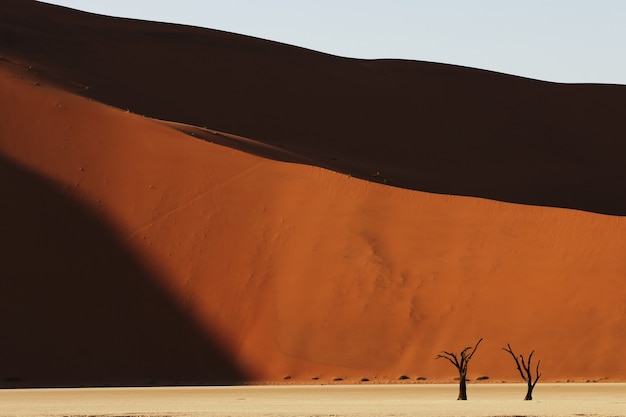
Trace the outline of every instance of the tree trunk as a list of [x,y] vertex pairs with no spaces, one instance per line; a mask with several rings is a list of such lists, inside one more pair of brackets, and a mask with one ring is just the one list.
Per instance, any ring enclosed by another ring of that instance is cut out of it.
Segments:
[[524,399],[525,400],[532,400],[532,392],[534,387],[533,386],[531,382],[529,380],[528,385],[528,387],[526,395]]
[[460,375],[459,388],[459,394],[457,400],[467,400],[467,392],[466,375],[462,374]]

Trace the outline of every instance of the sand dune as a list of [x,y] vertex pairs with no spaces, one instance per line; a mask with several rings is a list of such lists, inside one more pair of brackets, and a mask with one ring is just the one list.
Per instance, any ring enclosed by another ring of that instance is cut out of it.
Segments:
[[[507,342],[524,354],[535,348],[546,380],[624,380],[626,359],[618,354],[625,340],[626,226],[623,215],[624,141],[617,137],[621,124],[617,104],[626,94],[621,86],[562,86],[465,69],[421,63],[354,61],[207,30],[99,17],[32,2],[7,2],[0,7],[0,71],[0,149],[5,199],[0,223],[6,255],[0,302],[8,344],[0,363],[2,385],[82,385],[171,383],[264,382],[395,381],[402,375],[451,382],[455,369],[434,357],[441,349],[457,350],[486,338],[470,367],[470,377],[489,376],[489,381],[518,381],[514,365],[502,348]],[[359,82],[343,91],[351,105],[325,96],[304,100],[317,85],[307,74],[284,67],[289,60],[342,83],[367,71],[405,71],[427,78],[400,90],[380,81],[371,87],[387,93],[388,113],[364,113],[370,102]],[[195,60],[247,73],[238,90],[214,73],[199,75]],[[121,41],[138,58],[107,61]],[[410,105],[415,88],[434,101],[420,111]],[[541,117],[543,135],[518,122],[526,117]],[[261,84],[255,62],[262,55],[267,74],[275,74]],[[524,104],[509,95],[527,91],[537,100]],[[222,57],[195,54],[200,47],[221,49]],[[188,45],[186,60],[173,54],[173,46]],[[40,33],[49,34],[50,50],[41,49]],[[292,73],[286,82],[272,84],[274,75]],[[303,95],[288,100],[296,81]],[[437,114],[441,109],[446,102],[445,122]],[[476,196],[540,205],[515,204]],[[387,168],[399,175],[387,178]]]

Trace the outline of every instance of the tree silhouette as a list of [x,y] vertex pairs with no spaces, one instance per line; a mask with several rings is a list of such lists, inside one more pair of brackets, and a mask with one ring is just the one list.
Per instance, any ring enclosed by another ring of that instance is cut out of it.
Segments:
[[468,364],[483,339],[481,338],[472,349],[472,346],[467,347],[461,351],[460,355],[451,352],[443,351],[434,358],[436,359],[443,358],[447,360],[455,366],[459,373],[459,394],[457,400],[467,400],[467,389],[466,380]]
[[502,349],[511,355],[515,361],[518,370],[521,376],[527,383],[528,388],[524,400],[532,400],[532,392],[535,386],[541,375],[539,372],[540,359],[537,363],[534,382],[531,370],[531,363],[534,352],[533,350],[528,357],[528,361],[526,364],[524,357],[521,355],[519,355],[519,360],[517,355],[515,355],[509,343],[507,347]]

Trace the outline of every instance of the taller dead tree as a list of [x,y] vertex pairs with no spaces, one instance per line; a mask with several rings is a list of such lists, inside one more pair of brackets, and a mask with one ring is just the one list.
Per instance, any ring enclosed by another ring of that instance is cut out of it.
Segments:
[[476,351],[483,338],[481,338],[472,349],[472,346],[464,348],[459,355],[451,352],[443,351],[434,358],[436,359],[443,358],[447,360],[455,366],[459,373],[459,394],[457,400],[467,400],[467,372],[468,364]]
[[521,376],[527,383],[527,392],[524,400],[532,400],[532,393],[535,386],[541,375],[539,372],[540,360],[537,363],[535,372],[535,376],[534,381],[531,371],[531,364],[532,358],[534,351],[529,354],[527,363],[522,355],[519,355],[519,360],[517,355],[515,355],[509,343],[507,347],[502,349],[511,355],[515,361],[518,370]]

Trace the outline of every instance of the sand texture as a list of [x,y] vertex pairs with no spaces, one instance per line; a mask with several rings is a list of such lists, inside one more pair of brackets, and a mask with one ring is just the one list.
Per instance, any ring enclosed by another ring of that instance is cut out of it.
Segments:
[[554,84],[464,68],[413,61],[366,61],[340,58],[275,43],[210,30],[97,16],[30,1],[7,0],[0,4],[0,226],[2,276],[0,280],[0,385],[10,387],[255,383],[324,383],[451,382],[456,370],[447,362],[433,359],[440,350],[457,351],[485,338],[470,365],[469,378],[488,377],[487,382],[521,381],[510,356],[501,349],[508,343],[524,356],[534,349],[545,381],[626,381],[626,356],[620,354],[626,341],[626,149],[625,86]]
[[294,417],[316,416],[325,417],[353,417],[422,416],[427,417],[468,416],[473,417],[518,416],[552,417],[565,416],[626,416],[626,386],[614,384],[545,384],[537,387],[537,398],[532,401],[522,401],[524,386],[520,384],[493,384],[470,386],[468,401],[456,401],[454,386],[448,385],[296,386],[162,388],[125,388],[21,390],[8,390],[0,393],[3,407],[0,411],[1,417],[103,417],[107,416],[126,417],[252,417],[261,416]]

